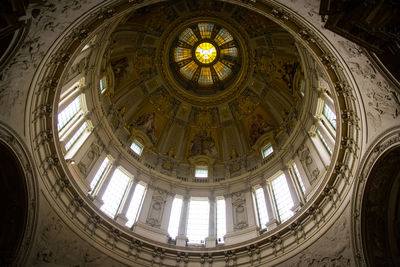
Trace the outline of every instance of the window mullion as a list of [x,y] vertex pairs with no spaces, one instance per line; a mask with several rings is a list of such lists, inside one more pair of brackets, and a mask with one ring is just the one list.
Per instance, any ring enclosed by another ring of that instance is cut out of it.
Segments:
[[116,221],[121,224],[124,225],[126,224],[128,220],[126,216],[126,214],[127,212],[133,196],[137,183],[134,179],[131,179],[127,189],[125,192],[124,196],[117,211]]

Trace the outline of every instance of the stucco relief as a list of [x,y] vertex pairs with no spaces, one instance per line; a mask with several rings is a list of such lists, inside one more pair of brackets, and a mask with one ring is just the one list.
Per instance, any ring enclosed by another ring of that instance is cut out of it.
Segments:
[[314,183],[318,177],[320,173],[320,171],[312,157],[310,150],[307,146],[303,145],[301,145],[298,150],[297,152],[299,156],[301,162],[304,169],[308,175],[310,184]]
[[161,190],[156,190],[153,194],[151,203],[150,208],[146,222],[148,224],[153,227],[160,228],[161,224],[162,217],[166,200],[167,195],[166,192],[160,191]]
[[338,43],[342,46],[346,53],[350,58],[355,58],[363,55],[362,49],[357,45],[347,40],[338,41]]
[[0,75],[0,105],[3,116],[9,117],[11,109],[10,107],[18,106],[24,104],[26,91],[20,89],[16,90],[9,90],[9,88],[25,88],[24,81],[30,81],[30,78],[24,79],[20,77],[31,77],[36,70],[49,47],[59,35],[69,25],[79,16],[86,10],[83,6],[91,2],[86,0],[82,1],[75,1],[64,1],[56,5],[51,1],[43,1],[39,4],[31,5],[27,12],[28,16],[27,23],[29,31],[23,43],[17,53],[4,69]]
[[100,155],[104,148],[103,144],[97,140],[91,144],[89,149],[78,164],[78,167],[81,173],[85,176],[86,176],[93,166]]
[[88,244],[88,243],[77,237],[51,209],[45,200],[42,201],[41,222],[40,220],[37,236],[37,240],[33,252],[34,254],[29,265],[30,266],[112,266],[126,266],[111,259],[103,253],[101,253]]
[[334,223],[334,224],[322,238],[305,250],[296,256],[281,264],[277,265],[281,267],[288,266],[304,267],[307,266],[315,267],[320,266],[353,266],[353,256],[350,247],[351,242],[350,239],[350,224],[349,220],[350,216],[350,209],[348,206],[339,220]]
[[359,85],[362,87],[367,104],[367,117],[375,131],[382,126],[384,121],[388,119],[395,119],[399,116],[400,110],[400,94],[385,81],[382,78],[376,71],[373,65],[366,59],[365,62],[355,61],[350,61],[348,64],[353,73],[362,77]]
[[234,231],[239,230],[246,228],[248,225],[247,216],[246,201],[244,193],[238,192],[233,194],[232,195],[233,216]]

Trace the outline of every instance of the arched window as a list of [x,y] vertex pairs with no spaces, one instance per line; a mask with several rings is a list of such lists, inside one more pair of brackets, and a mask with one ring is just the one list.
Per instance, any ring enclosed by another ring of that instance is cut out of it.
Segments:
[[208,199],[202,198],[196,198],[192,197],[189,206],[189,210],[187,228],[187,234],[188,242],[194,244],[203,244],[205,239],[208,235],[209,231],[209,204]]
[[111,180],[102,198],[103,203],[101,210],[111,217],[113,218],[118,210],[122,201],[124,194],[126,191],[129,182],[131,178],[127,175],[128,174],[120,169],[122,168],[117,168],[112,175]]
[[206,166],[196,166],[195,171],[195,177],[198,178],[207,178],[208,176],[208,167]]
[[107,80],[105,76],[101,78],[100,81],[100,93],[103,94],[107,89]]
[[256,186],[254,191],[253,196],[255,200],[255,207],[258,219],[258,223],[259,223],[261,229],[262,229],[266,228],[267,220],[268,222],[268,217],[265,199],[264,191],[262,187],[258,186]]
[[287,182],[286,177],[284,174],[280,174],[277,178],[273,179],[271,183],[272,191],[276,206],[276,209],[281,223],[285,222],[288,219],[293,215],[293,211],[290,209],[292,208],[294,204],[292,199]]
[[305,194],[305,189],[304,182],[303,184],[302,178],[295,162],[294,164],[293,162],[293,166],[294,174],[302,191],[303,194]]
[[217,210],[216,214],[217,236],[217,242],[219,243],[223,243],[224,241],[224,237],[226,233],[226,212],[225,199],[222,197],[217,197]]
[[112,164],[111,163],[109,158],[107,157],[105,157],[99,168],[96,173],[90,184],[90,192],[89,192],[92,196],[97,190],[98,185],[99,187],[99,182],[105,177],[107,173],[110,169]]
[[323,114],[333,128],[336,130],[336,115],[329,106],[325,103],[324,105]]
[[262,154],[263,158],[265,158],[272,154],[274,150],[273,149],[273,148],[271,144],[268,144],[262,148]]
[[126,214],[126,218],[128,219],[126,226],[131,227],[137,221],[143,202],[146,190],[146,184],[142,182],[141,182],[136,185],[136,186],[134,190],[133,196],[129,205],[129,207]]
[[142,154],[144,147],[144,145],[139,142],[139,141],[135,139],[132,143],[130,147],[136,154],[140,156]]

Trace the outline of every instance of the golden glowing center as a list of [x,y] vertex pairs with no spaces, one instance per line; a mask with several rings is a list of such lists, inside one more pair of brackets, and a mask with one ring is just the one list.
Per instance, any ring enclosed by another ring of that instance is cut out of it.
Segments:
[[196,49],[195,51],[195,55],[198,61],[204,64],[208,64],[214,61],[217,55],[217,53],[216,49],[213,44],[206,42],[202,42],[204,43],[199,44]]

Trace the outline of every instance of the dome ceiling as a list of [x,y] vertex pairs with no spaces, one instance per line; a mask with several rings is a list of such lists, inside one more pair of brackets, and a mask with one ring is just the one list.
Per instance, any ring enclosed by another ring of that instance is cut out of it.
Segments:
[[244,8],[226,3],[209,1],[182,1],[175,3],[162,3],[139,9],[121,21],[115,28],[110,36],[110,42],[103,57],[102,72],[107,79],[108,89],[101,97],[102,107],[112,115],[107,117],[112,128],[124,130],[124,138],[119,137],[127,145],[136,139],[145,146],[145,157],[169,157],[173,162],[188,163],[200,156],[209,163],[225,163],[235,158],[245,157],[262,160],[260,149],[268,143],[278,147],[284,143],[293,128],[301,106],[304,93],[302,87],[304,80],[300,59],[293,37],[285,30],[270,20]]

